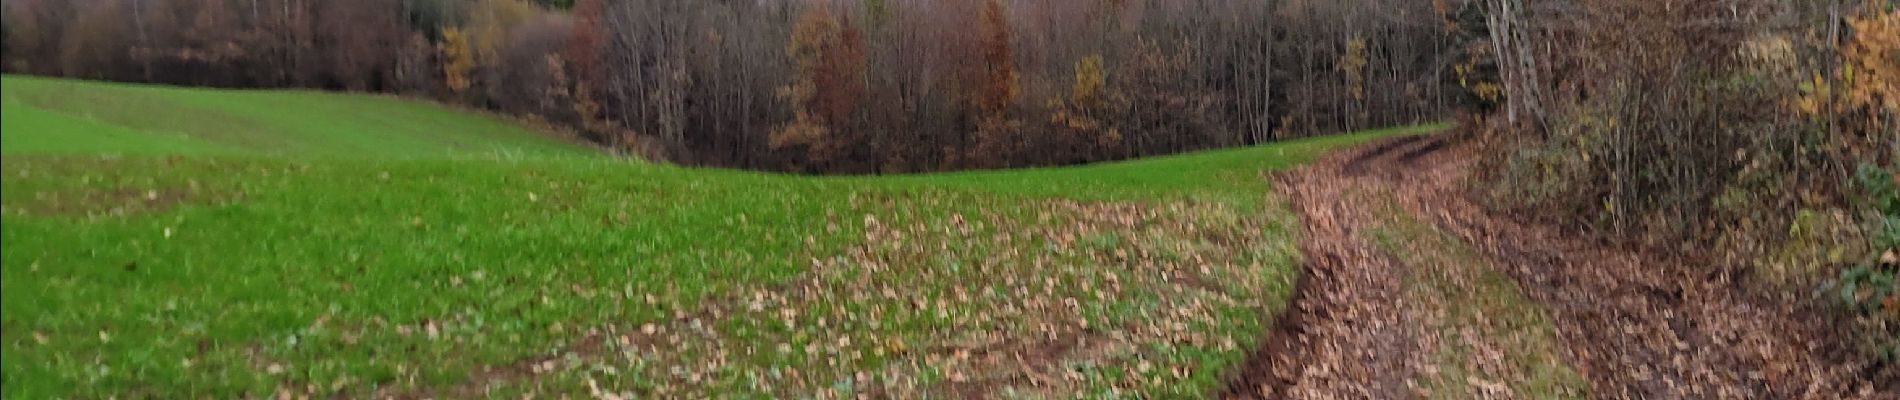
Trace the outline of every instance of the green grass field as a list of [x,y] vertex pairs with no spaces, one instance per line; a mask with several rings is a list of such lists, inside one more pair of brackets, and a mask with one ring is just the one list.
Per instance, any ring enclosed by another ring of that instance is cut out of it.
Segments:
[[576,156],[590,154],[584,147],[545,139],[516,126],[432,104],[385,97],[302,91],[236,91],[125,84],[108,84],[56,79],[5,76],[2,120],[4,154],[137,155],[231,156],[236,155],[300,156],[332,156],[362,158],[519,157]]
[[1421,133],[1437,127],[1407,128],[1089,167],[892,177],[803,177],[670,167],[612,158],[494,119],[398,99],[307,92],[202,90],[9,77],[4,82],[0,304],[6,398],[225,398],[281,395],[487,397],[624,394],[636,397],[821,397],[829,394],[878,393],[899,397],[986,392],[1029,397],[1104,397],[1116,392],[1198,396],[1219,385],[1223,369],[1241,359],[1287,296],[1297,269],[1297,220],[1274,200],[1261,171],[1297,165],[1327,151],[1382,136]]

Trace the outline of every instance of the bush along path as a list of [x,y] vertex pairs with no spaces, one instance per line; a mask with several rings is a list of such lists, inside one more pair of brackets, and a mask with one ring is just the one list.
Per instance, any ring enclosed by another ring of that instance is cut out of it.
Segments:
[[1893,386],[1866,378],[1885,375],[1836,336],[1821,315],[1744,291],[1733,274],[1672,255],[1612,248],[1486,211],[1468,200],[1463,190],[1475,149],[1444,137],[1412,136],[1369,144],[1275,178],[1305,222],[1307,232],[1301,247],[1308,264],[1293,303],[1222,394],[1228,398],[1899,398]]

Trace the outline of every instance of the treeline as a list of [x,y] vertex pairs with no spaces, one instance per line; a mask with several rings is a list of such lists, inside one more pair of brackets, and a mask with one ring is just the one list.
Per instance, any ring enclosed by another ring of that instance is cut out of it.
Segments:
[[1889,0],[1807,1],[1483,0],[1488,49],[1476,51],[1500,69],[1491,85],[1501,100],[1483,127],[1491,144],[1488,185],[1498,204],[1594,233],[1612,241],[1641,245],[1737,267],[1736,271],[1683,271],[1691,274],[1743,281],[1840,306],[1867,330],[1861,334],[1886,364],[1868,367],[1879,381],[1900,382],[1900,242],[1900,67],[1900,10]]
[[1162,0],[578,0],[5,0],[1,64],[8,72],[109,80],[228,87],[295,87],[396,93],[437,98],[532,117],[572,128],[602,145],[691,164],[824,173],[877,173],[1081,163],[1235,145],[1443,118],[1466,95],[1451,70],[1467,39],[1452,28],[1464,1]]

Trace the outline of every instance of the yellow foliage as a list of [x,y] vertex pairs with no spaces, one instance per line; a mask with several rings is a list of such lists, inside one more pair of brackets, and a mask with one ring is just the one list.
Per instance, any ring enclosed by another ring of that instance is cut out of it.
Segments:
[[1852,33],[1840,47],[1838,68],[1812,72],[1800,86],[1800,94],[1789,100],[1789,106],[1796,112],[1814,119],[1832,122],[1838,135],[1831,140],[1832,148],[1853,155],[1879,154],[1893,147],[1896,137],[1892,132],[1900,127],[1896,120],[1900,115],[1900,11],[1876,6],[1866,13],[1847,17],[1846,22]]
[[1804,86],[1804,95],[1793,102],[1795,110],[1808,115],[1821,115],[1834,109],[1863,110],[1872,112],[1875,126],[1879,127],[1891,122],[1879,118],[1883,111],[1887,114],[1900,113],[1900,10],[1850,17],[1847,21],[1854,34],[1842,50],[1842,67],[1832,77],[1817,73]]
[[1348,41],[1346,51],[1337,62],[1337,69],[1346,75],[1349,91],[1355,100],[1364,100],[1366,95],[1366,70],[1370,62],[1368,45],[1366,39],[1356,36]]
[[1868,109],[1883,109],[1889,112],[1900,112],[1900,9],[1883,13],[1878,13],[1851,18],[1847,21],[1855,33],[1844,54],[1848,68],[1844,72],[1843,95],[1849,106]]
[[1075,81],[1072,91],[1073,100],[1079,104],[1089,104],[1095,101],[1105,86],[1107,77],[1102,56],[1094,55],[1080,59],[1075,68]]
[[440,50],[443,60],[444,80],[449,88],[458,95],[466,92],[472,84],[470,76],[475,66],[474,56],[468,35],[463,29],[451,27],[444,29]]
[[1503,87],[1499,84],[1488,82],[1481,82],[1471,87],[1472,92],[1481,99],[1490,102],[1500,102],[1503,96]]
[[1495,103],[1503,101],[1504,89],[1499,83],[1480,80],[1474,83],[1473,81],[1478,75],[1477,67],[1474,62],[1454,64],[1454,71],[1460,86],[1468,90],[1480,99],[1489,102]]
[[1804,84],[1804,95],[1795,99],[1792,105],[1794,109],[1804,115],[1815,116],[1823,115],[1828,110],[1827,106],[1833,98],[1832,86],[1827,78],[1819,73],[1814,73],[1808,83]]
[[1066,134],[1063,138],[1077,144],[1088,144],[1100,147],[1117,147],[1122,140],[1120,131],[1097,117],[1108,112],[1106,108],[1113,97],[1107,93],[1107,74],[1104,58],[1099,55],[1090,55],[1076,62],[1074,82],[1071,89],[1071,98],[1066,101],[1059,96],[1052,97],[1048,103],[1051,110],[1051,122]]

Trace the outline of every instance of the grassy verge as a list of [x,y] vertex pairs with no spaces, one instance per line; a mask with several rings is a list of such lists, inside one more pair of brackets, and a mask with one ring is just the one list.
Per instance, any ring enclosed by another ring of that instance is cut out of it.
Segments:
[[1410,267],[1405,296],[1407,303],[1421,308],[1431,323],[1424,341],[1428,364],[1422,369],[1419,388],[1427,399],[1503,398],[1564,399],[1588,398],[1589,382],[1570,367],[1550,319],[1536,302],[1527,297],[1510,277],[1502,273],[1462,241],[1417,220],[1387,196],[1381,224],[1371,233],[1375,243]]

